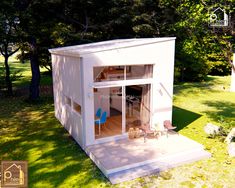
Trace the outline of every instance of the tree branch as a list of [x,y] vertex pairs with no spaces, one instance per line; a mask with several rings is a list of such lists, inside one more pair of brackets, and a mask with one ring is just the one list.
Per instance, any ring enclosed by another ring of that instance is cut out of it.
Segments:
[[9,56],[11,56],[15,53],[21,48],[19,46],[17,49],[10,53],[9,52]]
[[0,48],[0,52],[4,57],[5,55],[3,51],[1,46]]
[[206,8],[207,6],[206,2],[203,1],[205,0],[201,0],[202,3]]
[[[45,66],[42,67],[46,68],[50,73],[52,71],[50,66],[48,64],[48,66],[43,65]],[[50,68],[47,67],[49,66]]]
[[[235,65],[234,65],[232,60],[231,59],[230,63],[234,72],[235,72]],[[234,56],[233,58],[235,58]]]

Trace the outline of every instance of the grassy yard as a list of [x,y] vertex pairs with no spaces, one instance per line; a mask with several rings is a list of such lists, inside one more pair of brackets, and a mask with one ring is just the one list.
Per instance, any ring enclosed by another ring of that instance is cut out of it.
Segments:
[[[207,138],[203,130],[204,125],[209,122],[222,126],[227,130],[235,126],[235,93],[230,93],[229,90],[230,77],[208,77],[207,81],[203,83],[187,83],[175,85],[173,120],[180,133],[203,144],[208,151],[212,153],[212,157],[209,159],[178,167],[170,170],[166,173],[157,174],[112,186],[99,170],[62,127],[59,122],[55,119],[53,110],[54,110],[52,97],[43,97],[41,104],[32,105],[24,102],[24,97],[0,99],[0,160],[27,160],[29,164],[29,187],[80,187],[84,188],[89,187],[93,188],[96,187],[158,187],[168,188],[174,187],[221,187],[232,188],[235,184],[235,158],[230,158],[227,154],[226,145],[223,141],[223,137]],[[28,67],[23,72],[25,77],[17,84],[17,87],[26,84],[29,77]]]
[[[28,87],[30,83],[31,79],[31,75],[30,64],[27,60],[24,64],[20,62],[16,61],[11,61],[9,64],[11,73],[18,72],[18,75],[21,75],[21,78],[18,80],[13,82],[13,87],[15,88],[24,87]],[[48,75],[48,72],[46,68],[40,67],[41,77],[41,85],[50,85],[52,82],[51,76]],[[3,60],[4,59],[0,58],[0,67],[4,67]]]

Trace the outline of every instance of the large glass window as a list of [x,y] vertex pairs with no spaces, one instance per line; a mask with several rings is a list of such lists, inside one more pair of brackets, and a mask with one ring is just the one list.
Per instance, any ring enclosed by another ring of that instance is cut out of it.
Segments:
[[81,115],[81,106],[75,102],[73,100],[73,110]]
[[98,67],[94,67],[93,72],[94,83],[95,82],[114,81],[118,80],[122,80],[141,79],[152,78],[153,74],[153,65],[147,65],[149,64],[145,65],[136,65],[116,66],[112,66]]
[[105,67],[94,67],[93,72],[93,74],[94,82],[111,81],[120,80],[124,80],[124,73],[125,67],[123,66],[107,66]]
[[153,65],[132,65],[130,66],[126,66],[126,78],[127,80],[134,79],[139,79],[152,78],[153,69]]
[[[95,124],[94,122],[95,130],[95,137],[96,139],[101,138],[118,135],[122,135],[122,87],[111,87],[109,88],[97,88],[94,92],[94,110]],[[106,118],[103,117],[104,112],[106,114]],[[100,119],[100,124],[99,122]]]

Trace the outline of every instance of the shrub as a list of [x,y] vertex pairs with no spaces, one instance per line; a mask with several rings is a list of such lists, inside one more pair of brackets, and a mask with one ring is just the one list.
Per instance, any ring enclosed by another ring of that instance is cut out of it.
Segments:
[[[2,89],[6,88],[5,75],[5,68],[0,66],[0,90],[4,90]],[[18,80],[22,77],[21,71],[19,70],[13,70],[15,71],[11,71],[10,78],[12,82]]]

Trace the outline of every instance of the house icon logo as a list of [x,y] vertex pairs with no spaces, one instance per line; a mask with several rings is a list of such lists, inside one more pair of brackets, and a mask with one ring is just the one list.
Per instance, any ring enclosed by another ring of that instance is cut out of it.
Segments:
[[2,188],[7,187],[15,187],[13,188],[22,187],[27,187],[28,179],[28,172],[27,161],[2,161],[1,164],[1,186]]
[[209,13],[209,26],[214,27],[225,27],[229,26],[229,16],[226,12],[225,9],[223,9],[219,7],[218,7],[214,9],[212,9]]

